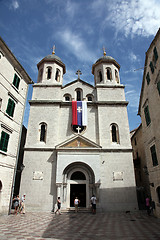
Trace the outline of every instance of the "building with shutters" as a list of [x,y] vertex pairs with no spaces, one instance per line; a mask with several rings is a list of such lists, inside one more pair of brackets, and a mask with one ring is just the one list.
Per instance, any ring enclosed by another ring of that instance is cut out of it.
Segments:
[[28,88],[28,84],[33,82],[24,69],[10,50],[1,37],[0,39],[0,213],[8,213],[13,191],[14,181],[19,149],[24,111]]
[[[38,64],[38,81],[33,86],[33,91],[32,100],[29,101],[30,105],[30,112],[26,142],[24,150],[24,162],[25,168],[22,174],[21,189],[21,194],[26,193],[26,206],[27,210],[48,211],[54,210],[57,197],[61,197],[62,209],[68,210],[74,208],[74,197],[80,198],[80,208],[86,209],[90,209],[90,199],[93,194],[97,196],[97,207],[98,211],[108,211],[137,210],[136,189],[134,171],[127,112],[127,106],[128,102],[125,100],[124,87],[120,82],[119,70],[120,66],[114,58],[104,55],[95,62],[92,67],[92,73],[94,76],[94,86],[84,81],[80,78],[81,72],[77,70],[78,78],[63,86],[63,76],[66,72],[65,65],[59,57],[54,54],[44,57]],[[73,123],[73,102],[77,104],[77,120],[80,113],[83,112],[83,105],[87,105],[87,109],[85,117],[85,124],[78,121]]]
[[147,165],[147,169],[149,176],[150,187],[151,195],[152,200],[155,202],[155,214],[160,217],[160,110],[159,106],[160,102],[160,28],[155,37],[147,50],[146,55],[142,85],[139,105],[139,109],[138,113],[141,117],[142,125],[142,131],[144,146],[145,154]]

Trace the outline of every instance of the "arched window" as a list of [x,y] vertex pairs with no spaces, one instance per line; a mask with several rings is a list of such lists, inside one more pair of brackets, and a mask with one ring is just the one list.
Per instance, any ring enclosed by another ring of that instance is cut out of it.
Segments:
[[83,172],[79,171],[74,172],[71,176],[71,180],[86,180],[86,178]]
[[57,69],[56,70],[55,80],[58,82],[60,82],[60,71],[61,70]]
[[112,79],[112,75],[111,68],[106,68],[106,70],[107,80],[111,80]]
[[45,123],[41,123],[40,126],[40,140],[41,142],[45,142],[46,140],[46,136],[47,124]]
[[52,69],[51,67],[47,67],[47,79],[51,79]]
[[80,89],[76,89],[76,101],[82,101],[82,90]]
[[0,179],[0,192],[2,189],[2,181]]
[[69,94],[65,94],[64,96],[64,100],[67,101],[71,101],[71,95]]
[[102,73],[100,69],[98,72],[98,81],[101,82],[103,81]]
[[86,131],[86,126],[84,126],[72,125],[72,130],[76,133],[82,133],[85,129]]
[[160,204],[160,186],[157,187],[157,193],[158,201]]
[[38,82],[42,82],[43,69],[43,68],[39,70],[39,73]]
[[93,101],[93,97],[90,93],[90,95],[87,95],[87,100],[91,102]]
[[117,70],[115,70],[115,78],[117,83],[119,83],[119,79]]
[[119,135],[118,126],[115,124],[111,124],[111,138],[112,142],[119,143]]

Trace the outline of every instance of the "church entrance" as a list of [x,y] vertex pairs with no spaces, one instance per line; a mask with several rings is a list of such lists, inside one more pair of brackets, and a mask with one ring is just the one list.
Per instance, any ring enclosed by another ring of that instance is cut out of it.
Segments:
[[[94,173],[90,166],[82,162],[73,162],[64,169],[63,174],[63,191],[61,187],[62,193],[63,207],[70,208],[74,208],[74,199],[77,197],[80,201],[79,207],[84,208],[89,208],[90,206],[90,199],[94,191],[95,194],[95,178]],[[60,188],[58,188],[57,193],[58,197],[60,194]]]
[[79,207],[86,207],[86,184],[70,184],[70,207],[74,207],[74,201],[75,197],[79,197],[78,198],[80,201]]

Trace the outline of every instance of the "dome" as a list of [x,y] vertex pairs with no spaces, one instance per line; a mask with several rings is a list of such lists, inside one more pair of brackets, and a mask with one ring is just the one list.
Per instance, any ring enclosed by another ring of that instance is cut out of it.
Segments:
[[96,63],[98,63],[98,62],[103,60],[104,61],[108,62],[109,61],[115,61],[115,59],[113,57],[109,56],[103,56],[97,60]]
[[105,56],[103,56],[96,61],[95,64],[92,65],[92,74],[94,74],[94,70],[96,66],[102,63],[111,63],[115,65],[119,70],[120,68],[120,66],[117,62],[113,57],[104,55]]
[[55,62],[60,65],[63,69],[64,71],[64,75],[66,71],[65,66],[65,65],[59,57],[54,54],[50,54],[52,55],[48,55],[41,60],[37,65],[37,66],[39,70],[39,67],[42,63],[47,62]]
[[52,54],[50,55],[49,55],[42,59],[43,60],[54,60],[55,59],[63,63],[61,59],[57,56],[54,54],[55,55]]

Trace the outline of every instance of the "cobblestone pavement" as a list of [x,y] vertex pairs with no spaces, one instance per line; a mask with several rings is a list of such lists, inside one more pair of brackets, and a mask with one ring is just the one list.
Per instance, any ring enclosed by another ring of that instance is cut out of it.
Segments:
[[30,212],[23,215],[20,214],[16,215],[11,214],[11,215],[0,216],[0,240],[4,240],[8,239],[13,240],[35,240],[33,239],[40,240],[52,239],[61,240],[84,240],[93,239],[104,240],[102,239],[111,240],[134,240],[132,239],[141,240],[160,240],[160,220],[152,216],[147,216],[146,212],[126,213],[109,212],[107,213],[97,213],[95,216],[90,213],[64,213],[61,215],[55,215],[54,213],[44,212],[40,213],[34,212]]

